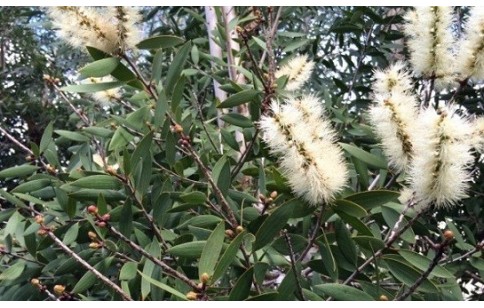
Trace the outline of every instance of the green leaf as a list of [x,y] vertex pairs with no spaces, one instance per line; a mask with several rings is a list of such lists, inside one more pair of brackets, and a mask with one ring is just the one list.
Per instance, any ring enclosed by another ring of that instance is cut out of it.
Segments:
[[248,118],[238,113],[227,113],[229,114],[225,114],[220,118],[224,121],[230,124],[240,127],[244,128],[248,128],[253,127],[253,122]]
[[165,89],[167,94],[172,94],[173,89],[177,82],[180,76],[183,69],[189,53],[191,48],[191,43],[187,42],[177,51],[175,56],[169,68],[166,76],[165,85]]
[[24,261],[18,261],[13,265],[9,267],[1,273],[0,274],[0,281],[3,280],[13,280],[17,278],[22,274],[24,270],[26,265]]
[[356,230],[357,230],[360,235],[373,236],[372,232],[371,231],[368,226],[359,219],[353,216],[351,216],[343,212],[338,212],[338,216],[340,216],[343,221],[350,225]]
[[240,246],[242,243],[246,235],[245,230],[236,236],[229,245],[220,259],[215,268],[214,273],[211,278],[211,282],[214,283],[223,275],[235,258]]
[[267,244],[270,243],[279,232],[286,224],[288,219],[291,217],[293,210],[293,203],[298,201],[296,199],[291,199],[278,207],[266,218],[259,229],[256,234],[256,239],[253,245],[253,252],[263,247]]
[[348,229],[346,227],[342,220],[338,219],[340,220],[335,221],[335,231],[336,241],[340,250],[349,263],[356,265],[357,257],[357,253],[355,244]]
[[70,140],[76,141],[79,142],[85,142],[89,141],[89,139],[88,137],[76,132],[74,132],[63,130],[55,130],[54,132],[59,135]]
[[195,45],[194,45],[191,50],[191,57],[192,61],[196,66],[199,62],[199,57],[200,59],[199,54],[200,54],[197,46]]
[[245,103],[249,102],[255,98],[259,95],[260,91],[253,89],[247,89],[232,95],[224,101],[217,106],[217,108],[228,108],[238,106]]
[[207,198],[206,194],[199,191],[192,191],[194,192],[184,193],[180,195],[180,199],[184,202],[191,204],[204,204],[207,199]]
[[124,235],[129,238],[131,236],[133,229],[133,220],[132,207],[130,202],[126,202],[123,206],[121,212],[121,214],[119,224],[119,231]]
[[[74,293],[82,293],[99,281],[97,277],[90,271],[87,271],[80,279],[76,284],[72,290],[71,292]],[[99,272],[103,273],[108,267],[113,259],[113,257],[109,257],[105,259],[104,259],[95,265],[94,268],[98,270]]]
[[65,235],[64,234],[63,242],[65,245],[69,245],[73,243],[77,238],[79,231],[79,223],[75,223],[69,228]]
[[351,216],[359,218],[367,216],[368,214],[366,210],[357,204],[348,200],[342,199],[338,199],[333,203],[337,206],[333,207],[333,208],[335,212],[342,212],[347,214]]
[[11,192],[14,193],[27,193],[36,191],[48,186],[53,182],[49,179],[36,179],[38,180],[34,180],[23,183],[14,188]]
[[285,53],[290,52],[294,50],[304,46],[311,42],[311,40],[307,39],[303,39],[299,40],[294,40],[288,45],[284,48],[282,52]]
[[[306,238],[300,235],[296,234],[290,234],[288,233],[289,238],[290,236],[291,244],[294,253],[299,253],[303,251],[306,246],[307,246],[308,242]],[[273,242],[272,246],[275,250],[283,255],[290,255],[290,251],[286,241],[284,237],[282,236],[281,236]]]
[[[408,286],[412,286],[419,277],[420,279],[421,273],[416,270],[410,266],[402,262],[392,259],[391,260],[388,256],[384,256],[383,258],[388,266],[388,268],[395,278],[402,282]],[[422,283],[417,290],[424,292],[435,293],[439,292],[436,286],[431,283],[427,278]]]
[[[396,210],[387,206],[382,206],[382,214],[385,221],[389,227],[389,228],[393,228],[398,220],[400,215]],[[413,244],[416,242],[415,235],[412,229],[413,228],[409,228],[399,237],[409,243]],[[399,227],[399,229],[408,224],[408,222],[404,216],[403,219]]]
[[378,207],[387,203],[391,201],[398,201],[399,193],[394,191],[386,190],[371,190],[373,191],[362,192],[353,194],[345,197],[345,199],[353,202],[359,205],[368,211],[373,208]]
[[40,142],[39,149],[40,153],[43,153],[49,146],[49,145],[52,141],[53,126],[53,122],[50,122],[47,126],[44,131]]
[[207,241],[193,241],[174,246],[168,249],[167,252],[169,254],[180,257],[192,258],[196,258],[200,257],[204,247],[206,245]]
[[[415,252],[409,250],[405,250],[401,249],[398,252],[404,259],[417,268],[425,272],[429,267],[431,260],[428,258]],[[443,266],[437,265],[430,274],[430,276],[436,276],[442,278],[446,278],[450,279],[454,278],[454,275],[445,269]]]
[[116,129],[116,130],[109,144],[109,146],[108,150],[111,151],[115,150],[119,148],[122,148],[127,144],[134,139],[134,136],[130,134],[127,130],[120,126]]
[[88,64],[79,70],[79,72],[83,78],[92,77],[103,77],[112,73],[116,68],[120,62],[118,58],[110,57],[111,58],[106,58],[99,60],[93,62]]
[[229,189],[231,185],[231,179],[230,166],[229,161],[228,161],[226,156],[224,156],[220,159],[219,159],[215,165],[212,170],[212,175],[215,182],[222,193],[223,195],[227,195]]
[[381,240],[371,236],[355,236],[357,237],[353,237],[353,240],[360,246],[374,252],[385,247],[385,243]]
[[122,280],[130,280],[136,277],[137,269],[138,264],[135,262],[128,262],[124,264],[120,271],[119,279]]
[[332,297],[337,300],[346,301],[372,301],[374,300],[371,296],[364,292],[358,289],[348,286],[336,283],[327,283],[325,284],[315,285],[313,288],[316,293],[326,295]]
[[323,231],[323,236],[324,242],[323,242],[319,245],[319,249],[321,256],[323,265],[333,281],[337,281],[338,279],[338,267],[335,259],[332,252],[327,238],[325,233]]
[[199,272],[199,277],[201,280],[202,274],[207,273],[210,277],[213,275],[215,267],[223,246],[225,235],[225,222],[221,221],[217,226],[209,237],[204,248],[203,249],[198,266]]
[[13,177],[17,178],[24,177],[30,175],[39,169],[39,167],[27,164],[22,165],[8,168],[1,171],[0,172],[0,178],[4,179],[7,178],[13,178]]
[[66,92],[83,93],[91,93],[108,90],[109,89],[120,87],[126,84],[124,83],[126,82],[117,81],[113,81],[111,82],[93,83],[87,84],[69,85],[61,88],[61,90]]
[[230,301],[240,301],[245,299],[249,296],[253,278],[254,267],[250,267],[249,269],[242,274],[235,284],[230,293],[229,298]]
[[102,189],[110,189],[115,190],[120,189],[122,185],[119,180],[115,177],[108,175],[91,175],[93,176],[84,177],[77,180],[69,184],[70,185],[83,188]]
[[149,49],[168,48],[176,46],[181,44],[185,42],[183,39],[179,37],[171,35],[158,35],[160,36],[156,36],[148,38],[140,42],[136,45],[139,49]]
[[103,194],[106,201],[117,201],[126,199],[126,195],[118,191],[98,189],[80,189],[80,190],[68,193],[68,196],[71,198],[82,201],[97,201],[99,194]]
[[182,300],[187,300],[185,295],[177,290],[159,281],[155,280],[139,271],[137,272],[146,280],[155,286],[163,290],[168,292],[173,295],[181,299]]
[[82,128],[82,131],[92,135],[104,138],[108,138],[112,136],[113,135],[113,131],[110,130],[102,127],[98,127],[92,126],[90,127],[86,127]]
[[379,157],[353,145],[343,143],[339,143],[339,144],[346,152],[371,166],[381,169],[387,169],[388,165],[384,158],[380,157]]
[[178,229],[182,229],[186,227],[187,226],[193,226],[205,228],[203,227],[209,227],[219,223],[222,219],[216,216],[212,215],[199,215],[194,217],[193,217],[185,221],[176,227]]

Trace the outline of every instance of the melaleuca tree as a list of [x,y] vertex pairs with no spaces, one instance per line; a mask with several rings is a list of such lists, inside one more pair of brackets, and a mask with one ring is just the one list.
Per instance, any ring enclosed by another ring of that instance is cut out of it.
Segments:
[[70,126],[52,120],[32,144],[15,134],[1,134],[31,160],[0,171],[0,176],[13,186],[0,190],[2,206],[0,299],[121,300],[447,300],[478,299],[482,294],[482,187],[480,155],[484,141],[479,88],[482,81],[482,9],[472,8],[264,8],[208,7],[202,8],[54,7],[46,10],[59,37],[91,59],[81,66],[76,63],[61,75],[45,74],[44,81],[54,94],[48,99],[70,110]]

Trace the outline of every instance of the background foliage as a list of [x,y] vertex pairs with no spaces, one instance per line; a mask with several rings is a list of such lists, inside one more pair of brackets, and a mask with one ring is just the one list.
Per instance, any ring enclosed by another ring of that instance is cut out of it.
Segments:
[[[0,170],[0,300],[82,299],[91,300],[122,299],[122,293],[135,300],[182,300],[186,299],[265,300],[392,300],[422,279],[411,300],[482,300],[484,261],[481,255],[484,223],[481,197],[484,187],[480,176],[482,164],[477,158],[476,177],[469,198],[450,210],[430,211],[416,220],[391,247],[385,247],[385,234],[392,228],[404,206],[397,201],[400,178],[389,169],[364,114],[371,101],[372,72],[406,56],[402,27],[404,8],[340,7],[234,8],[237,18],[227,23],[219,7],[215,39],[223,49],[223,58],[211,58],[204,8],[143,7],[145,37],[156,37],[113,67],[101,65],[109,56],[91,47],[86,52],[74,50],[58,41],[43,11],[37,8],[2,8],[0,14],[0,113],[1,119]],[[279,66],[296,54],[308,54],[317,64],[306,90],[321,98],[343,144],[352,175],[347,189],[331,204],[315,208],[294,197],[260,137],[256,124],[268,100],[285,94],[279,86],[273,93],[264,88],[271,70],[270,48]],[[95,103],[87,92],[94,91],[93,85],[61,87],[75,83],[81,67],[85,76],[111,75],[123,83],[121,102],[105,107]],[[479,84],[464,87],[457,95],[458,103],[479,115],[482,111],[482,92]],[[423,276],[439,250],[435,245],[444,242],[443,229],[450,229],[455,236],[428,277]],[[237,40],[241,49],[227,53],[228,30],[242,29]],[[241,58],[235,71],[245,76],[245,83],[234,82],[226,58]],[[123,291],[101,281],[100,276],[80,265],[69,251],[84,260]],[[229,96],[223,103],[216,98],[212,88],[215,79]],[[434,103],[451,98],[455,90],[434,94]],[[356,270],[382,248],[382,256],[361,270]],[[415,80],[415,89],[422,92],[429,87],[427,80]],[[271,45],[266,47],[268,30],[277,29]],[[86,208],[96,203],[99,215],[91,215]],[[456,14],[464,19],[468,8],[456,8]],[[248,113],[242,115],[238,107],[247,102]],[[104,164],[93,161],[94,153],[105,159]],[[34,216],[43,215],[42,227]],[[405,219],[410,221],[415,214],[410,212]],[[219,117],[225,124],[218,128]],[[257,73],[260,60],[262,75]],[[27,146],[22,148],[12,138]]]

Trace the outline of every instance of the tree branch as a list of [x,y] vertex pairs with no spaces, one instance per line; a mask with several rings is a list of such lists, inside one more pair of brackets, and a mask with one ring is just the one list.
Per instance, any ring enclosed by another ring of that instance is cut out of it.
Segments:
[[106,226],[110,232],[118,238],[126,243],[132,248],[140,253],[155,264],[161,267],[164,271],[167,274],[182,281],[189,286],[195,290],[200,290],[200,288],[191,280],[183,274],[175,270],[168,265],[162,261],[156,258],[135,243],[125,236],[111,225],[107,224]]
[[442,243],[440,244],[438,250],[436,254],[429,265],[427,269],[415,282],[415,283],[404,292],[398,296],[394,298],[394,301],[398,301],[403,300],[405,299],[415,291],[423,282],[430,274],[435,267],[437,266],[439,261],[450,242],[451,241],[447,239]]
[[286,230],[283,230],[282,232],[287,245],[289,249],[290,255],[291,268],[295,277],[296,285],[296,289],[298,294],[300,298],[301,299],[305,301],[305,299],[299,279],[297,270],[296,269],[296,264],[294,252],[290,238]]
[[308,253],[312,247],[316,239],[318,232],[321,227],[323,221],[322,220],[323,214],[325,209],[325,205],[323,204],[319,213],[317,216],[317,221],[312,233],[311,234],[309,239],[308,244],[298,259],[298,261],[302,261]]
[[51,230],[45,229],[47,231],[47,235],[63,250],[69,255],[77,261],[84,267],[89,271],[93,273],[96,277],[102,281],[111,288],[123,298],[123,300],[132,301],[131,297],[127,294],[117,285],[93,267],[78,255],[62,242]]

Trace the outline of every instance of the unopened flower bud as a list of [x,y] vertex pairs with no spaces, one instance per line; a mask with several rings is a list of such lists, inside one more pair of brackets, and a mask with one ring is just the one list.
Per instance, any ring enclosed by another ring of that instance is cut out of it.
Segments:
[[90,207],[89,205],[87,209],[88,213],[89,213],[93,215],[98,213],[98,209],[96,205],[90,205]]
[[101,228],[107,227],[106,226],[106,222],[104,221],[100,221],[95,223],[100,227]]
[[207,273],[203,273],[200,278],[200,280],[203,284],[207,284],[210,278],[209,274]]
[[445,236],[443,237],[447,240],[451,240],[454,239],[454,233],[450,230],[446,230],[443,235]]
[[43,224],[44,222],[44,217],[41,215],[36,215],[34,218],[35,222],[39,224]]
[[234,236],[234,232],[232,230],[228,229],[226,230],[225,231],[225,235],[230,238],[233,238]]
[[388,301],[388,297],[385,295],[381,295],[379,298],[380,301]]
[[101,248],[101,245],[99,243],[95,242],[91,242],[89,245],[89,248],[93,249],[97,249]]
[[30,281],[33,286],[38,287],[40,286],[40,280],[35,278],[32,278],[34,279],[30,279],[32,280]]
[[98,239],[97,238],[97,234],[95,232],[89,231],[88,233],[88,237],[92,240]]
[[181,125],[177,124],[176,123],[173,127],[173,131],[176,133],[182,133],[183,131],[183,127]]
[[65,290],[65,286],[63,285],[55,285],[53,289],[55,294],[60,295],[62,295]]
[[239,225],[239,226],[236,227],[236,233],[238,234],[244,231],[244,228],[243,227]]
[[111,214],[108,213],[104,214],[101,218],[102,220],[106,222],[110,220],[110,215]]
[[272,191],[270,195],[271,198],[273,199],[277,198],[278,194],[278,192],[276,191]]
[[198,296],[198,294],[192,291],[191,291],[186,294],[186,298],[189,300],[197,300]]
[[106,168],[106,172],[111,175],[116,175],[117,173],[116,169],[112,166],[107,166]]

